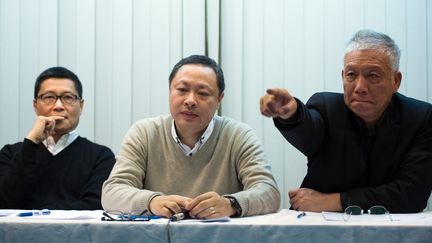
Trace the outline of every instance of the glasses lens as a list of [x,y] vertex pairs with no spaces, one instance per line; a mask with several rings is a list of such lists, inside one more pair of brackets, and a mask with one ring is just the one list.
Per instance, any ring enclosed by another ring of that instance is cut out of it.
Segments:
[[364,212],[363,211],[359,206],[353,205],[351,206],[350,206],[345,209],[345,213],[351,215],[360,215]]
[[77,101],[77,96],[70,94],[64,94],[66,95],[62,95],[61,98],[62,102],[70,105],[75,103],[76,99]]
[[128,218],[127,214],[122,213],[124,212],[118,211],[107,211],[109,212],[105,212],[114,220],[118,220],[122,221],[124,220],[128,220]]
[[55,102],[57,98],[55,95],[51,94],[45,94],[40,96],[40,100],[45,104],[51,104]]
[[381,206],[372,206],[368,211],[369,214],[380,215],[388,213],[388,211],[385,207]]
[[72,105],[76,103],[76,101],[80,99],[78,96],[73,94],[67,93],[60,96],[50,93],[49,93],[38,96],[37,98],[41,100],[43,104],[50,105],[54,104],[57,100],[59,97],[61,101],[64,104]]
[[109,221],[149,221],[150,219],[145,213],[148,211],[146,210],[142,211],[133,211],[129,213],[125,213],[120,211],[113,211],[103,212],[103,215],[107,218],[102,218],[102,220]]

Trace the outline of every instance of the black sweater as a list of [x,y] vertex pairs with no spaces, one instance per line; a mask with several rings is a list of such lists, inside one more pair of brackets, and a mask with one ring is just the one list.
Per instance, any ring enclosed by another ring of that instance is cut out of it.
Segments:
[[36,144],[27,139],[16,144],[4,146],[0,152],[0,208],[31,209],[64,209],[87,210],[102,209],[100,201],[102,184],[107,178],[115,162],[114,155],[109,148],[91,142],[85,138],[79,137],[54,157],[42,143]]

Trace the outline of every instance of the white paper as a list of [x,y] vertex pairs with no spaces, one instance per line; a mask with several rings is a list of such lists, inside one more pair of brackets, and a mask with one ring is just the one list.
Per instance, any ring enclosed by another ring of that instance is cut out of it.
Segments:
[[230,221],[230,217],[226,216],[225,217],[217,218],[201,219],[187,219],[176,221],[173,222],[187,222],[185,223],[192,222],[226,222]]
[[0,217],[3,217],[11,215],[16,213],[18,210],[13,210],[1,209],[0,212]]

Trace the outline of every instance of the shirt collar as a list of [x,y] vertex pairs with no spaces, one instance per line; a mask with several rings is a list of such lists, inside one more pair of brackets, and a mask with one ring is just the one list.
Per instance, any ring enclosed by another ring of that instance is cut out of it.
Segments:
[[177,134],[175,127],[175,121],[173,118],[171,129],[171,134],[174,140],[180,147],[182,151],[185,155],[191,156],[195,154],[205,143],[211,135],[214,129],[215,117],[213,117],[210,121],[205,131],[197,141],[192,149],[187,145],[181,142],[181,141]]
[[72,143],[79,135],[76,129],[72,131],[61,136],[59,140],[58,140],[56,144],[52,136],[50,136],[46,139],[43,142],[43,143],[51,153],[51,154],[56,155]]

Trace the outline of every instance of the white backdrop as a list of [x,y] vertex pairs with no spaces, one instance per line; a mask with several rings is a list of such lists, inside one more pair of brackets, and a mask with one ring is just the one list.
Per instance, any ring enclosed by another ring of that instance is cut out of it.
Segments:
[[368,28],[387,33],[396,40],[402,51],[401,68],[403,79],[400,91],[409,96],[431,102],[432,86],[432,1],[422,0],[60,0],[0,0],[0,145],[21,141],[32,126],[34,115],[32,108],[33,87],[35,79],[41,71],[51,66],[62,65],[76,72],[83,84],[85,104],[79,127],[81,135],[112,148],[116,153],[127,129],[136,120],[168,112],[168,75],[173,65],[183,57],[192,54],[207,54],[220,62],[226,77],[226,93],[220,113],[235,118],[251,125],[260,137],[283,195],[283,207],[290,207],[286,194],[289,189],[298,187],[306,171],[306,159],[283,139],[274,127],[271,120],[259,115],[258,101],[268,87],[280,86],[286,87],[296,96],[305,102],[312,93],[319,91],[342,91],[340,74],[344,44],[359,29]]

